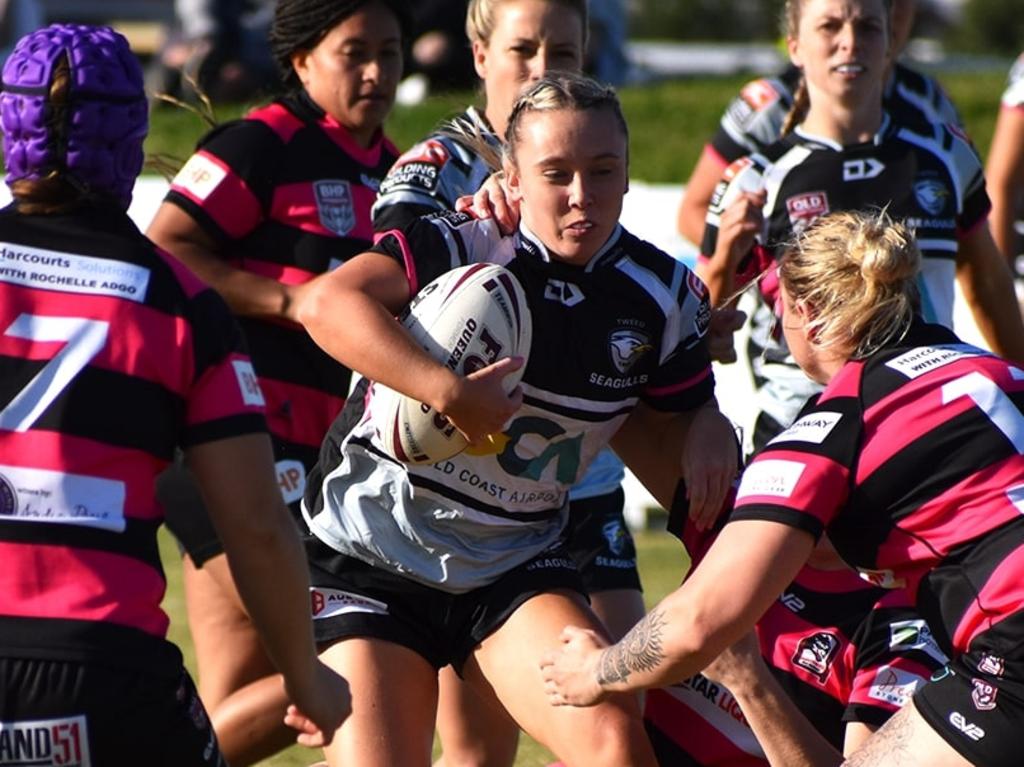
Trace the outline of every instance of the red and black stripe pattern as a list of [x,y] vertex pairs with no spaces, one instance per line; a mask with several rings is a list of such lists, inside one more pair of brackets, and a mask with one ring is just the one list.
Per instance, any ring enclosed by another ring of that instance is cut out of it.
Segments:
[[[161,646],[168,622],[159,605],[166,587],[155,541],[164,514],[154,499],[154,480],[172,458],[175,449],[266,430],[262,401],[241,335],[222,300],[166,254],[158,252],[121,211],[98,209],[57,216],[21,216],[8,209],[0,214],[0,562],[0,653],[57,653],[62,655],[93,647],[98,653],[111,634]],[[124,656],[116,662],[141,662]]]

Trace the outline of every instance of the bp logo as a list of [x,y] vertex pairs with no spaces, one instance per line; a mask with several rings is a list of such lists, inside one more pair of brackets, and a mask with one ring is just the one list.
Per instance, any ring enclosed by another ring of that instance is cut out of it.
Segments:
[[940,214],[946,205],[946,201],[949,196],[949,190],[940,180],[924,178],[914,183],[913,188],[916,200],[923,209],[932,216]]
[[621,374],[627,374],[642,356],[653,349],[648,336],[640,331],[629,329],[620,329],[612,332],[609,337],[610,356],[615,367]]
[[18,509],[18,501],[16,489],[4,475],[0,474],[0,516],[15,516]]
[[354,227],[356,222],[352,192],[349,182],[344,180],[321,180],[314,183],[314,193],[320,221],[324,227],[338,236],[346,236]]

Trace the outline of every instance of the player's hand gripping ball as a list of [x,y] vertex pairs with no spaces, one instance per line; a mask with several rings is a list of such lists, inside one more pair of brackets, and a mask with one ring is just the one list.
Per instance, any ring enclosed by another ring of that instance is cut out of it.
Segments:
[[[416,295],[400,319],[402,323],[431,356],[462,377],[504,358],[516,356],[528,357],[532,338],[532,322],[524,291],[515,276],[505,268],[494,264],[481,263],[454,269],[426,286]],[[383,385],[373,383],[368,408],[380,445],[388,455],[406,464],[431,464],[450,458],[466,449],[468,441],[444,416],[432,408]],[[510,392],[517,386],[525,370],[524,366],[504,378],[505,391]]]

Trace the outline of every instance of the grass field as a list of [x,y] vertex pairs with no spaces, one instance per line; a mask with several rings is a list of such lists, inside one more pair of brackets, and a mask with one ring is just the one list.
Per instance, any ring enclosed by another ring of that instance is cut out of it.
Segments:
[[[683,183],[725,106],[746,78],[735,78],[681,80],[622,90],[622,98],[631,133],[631,178],[653,183]],[[943,82],[960,109],[968,129],[983,156],[987,152],[1005,72],[943,76]],[[639,559],[648,605],[658,600],[679,583],[687,562],[680,545],[664,533],[650,531],[638,536]],[[199,119],[183,110],[165,107],[155,110],[147,152],[174,157],[180,166],[205,128]],[[461,109],[472,97],[471,93],[436,98],[414,108],[397,108],[388,124],[388,133],[403,150],[428,132],[440,119]],[[184,619],[178,555],[166,535],[161,538],[170,586],[165,605],[172,618],[171,638],[182,647],[189,667],[194,669],[190,641]],[[541,767],[551,761],[551,755],[527,737],[522,739],[516,767]],[[318,753],[295,747],[263,764],[274,767],[299,767],[317,761]],[[237,105],[218,109],[217,118],[224,121],[239,114],[244,108]]]

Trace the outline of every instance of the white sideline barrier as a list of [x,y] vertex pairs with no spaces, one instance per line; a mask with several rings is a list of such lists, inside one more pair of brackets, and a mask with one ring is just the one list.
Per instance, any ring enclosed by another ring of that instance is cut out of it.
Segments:
[[[630,181],[630,192],[626,195],[621,220],[626,229],[691,265],[696,254],[695,248],[675,231],[676,213],[683,189],[682,185],[654,184]],[[723,411],[747,432],[754,416],[752,390],[749,369],[741,352],[739,363],[727,366],[715,364],[716,395]],[[137,183],[129,213],[139,227],[145,230],[156,211],[167,189],[167,182],[157,177],[142,176]],[[644,529],[647,524],[647,510],[659,505],[634,476],[628,473],[625,484],[627,521],[633,529]],[[953,323],[958,333],[965,341],[985,347],[984,343],[958,288]],[[6,185],[0,185],[0,204],[6,205],[10,198]],[[745,333],[737,335],[737,349],[742,351],[745,346]]]

